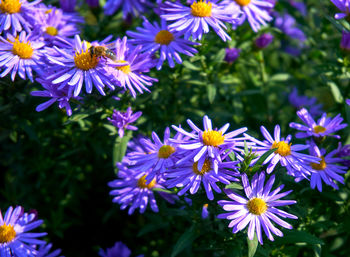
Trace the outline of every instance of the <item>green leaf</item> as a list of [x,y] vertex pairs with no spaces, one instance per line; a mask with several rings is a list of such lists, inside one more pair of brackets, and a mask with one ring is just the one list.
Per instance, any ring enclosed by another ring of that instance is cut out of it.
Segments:
[[183,64],[185,67],[191,70],[199,71],[201,69],[197,66],[196,66],[188,61],[184,61]]
[[127,135],[122,138],[118,137],[117,136],[113,149],[113,166],[115,166],[117,162],[123,161],[122,160],[125,155],[127,147],[128,141],[130,140],[130,136],[128,135]]
[[301,243],[305,243],[314,245],[321,244],[322,246],[323,242],[323,241],[315,236],[304,231],[287,231],[284,236],[280,238],[276,238],[275,242],[278,244]]
[[270,81],[275,82],[284,82],[290,79],[291,78],[290,74],[284,73],[279,73],[281,74],[276,74],[270,77]]
[[175,257],[176,256],[180,253],[186,248],[192,245],[192,242],[198,237],[195,232],[195,227],[193,224],[192,227],[188,230],[183,233],[178,240],[175,245],[171,254],[171,257]]
[[170,190],[166,190],[168,189],[154,187],[153,189],[152,187],[152,191],[165,192],[166,193],[173,194],[176,193]]
[[274,152],[275,152],[277,148],[273,148],[275,149],[272,149],[264,153],[258,160],[255,164],[255,165],[262,166],[263,162]]
[[333,95],[334,99],[337,103],[343,103],[344,101],[343,97],[338,87],[334,82],[330,81],[328,82],[327,83],[327,84],[330,88]]
[[211,84],[210,83],[207,87],[208,99],[211,104],[213,103],[216,95],[216,89],[215,85]]
[[230,184],[225,186],[225,189],[239,189],[239,190],[243,189],[242,185],[238,183],[233,182],[231,183]]
[[258,240],[256,234],[254,234],[254,236],[253,240],[251,240],[248,238],[247,237],[248,251],[248,257],[253,257],[255,255],[258,245]]

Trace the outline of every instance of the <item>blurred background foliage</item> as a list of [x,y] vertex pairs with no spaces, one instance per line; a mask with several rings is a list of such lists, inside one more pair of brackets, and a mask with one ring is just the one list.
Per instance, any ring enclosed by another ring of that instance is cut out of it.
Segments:
[[[339,112],[349,122],[350,110],[343,100],[349,98],[350,56],[340,50],[341,30],[350,28],[346,21],[337,21],[332,18],[337,10],[330,1],[309,0],[304,2],[308,8],[308,15],[304,17],[286,1],[279,0],[275,9],[281,13],[285,11],[294,16],[307,37],[306,46],[297,57],[288,54],[282,50],[282,40],[290,40],[277,29],[271,26],[255,35],[247,23],[236,30],[228,29],[233,40],[225,44],[213,32],[206,35],[198,48],[199,54],[191,58],[184,57],[184,63],[172,69],[165,66],[160,71],[152,70],[151,76],[158,78],[151,91],[134,99],[124,93],[121,101],[112,100],[111,94],[105,97],[95,94],[87,96],[81,106],[76,106],[73,116],[69,118],[54,106],[40,113],[35,112],[35,108],[42,100],[30,96],[30,92],[41,88],[36,84],[18,79],[14,82],[4,77],[0,82],[0,207],[3,211],[10,205],[22,205],[27,210],[36,209],[45,222],[43,226],[55,248],[62,248],[64,256],[96,256],[99,248],[111,247],[115,241],[123,241],[132,251],[134,256],[141,253],[147,256],[248,256],[247,242],[245,233],[232,234],[225,221],[216,219],[215,215],[221,212],[216,203],[220,196],[209,204],[210,217],[202,221],[201,212],[203,204],[208,203],[203,193],[192,197],[193,205],[189,206],[185,201],[170,205],[159,199],[160,212],[129,215],[111,202],[107,183],[116,177],[115,162],[122,159],[124,146],[131,134],[123,140],[117,137],[116,129],[110,125],[106,118],[111,116],[113,109],[124,110],[129,106],[144,113],[137,124],[140,133],[149,136],[153,130],[161,135],[167,126],[182,124],[187,128],[185,122],[188,117],[199,125],[204,114],[208,115],[218,128],[229,121],[232,130],[244,126],[248,127],[250,134],[258,137],[260,125],[265,125],[270,131],[277,124],[281,124],[282,134],[295,133],[287,125],[292,121],[299,122],[294,109],[288,101],[288,94],[294,85],[298,87],[299,93],[317,97],[327,113],[334,116]],[[278,182],[287,184],[286,188],[295,190],[289,199],[296,199],[299,203],[287,210],[299,216],[299,220],[292,222],[295,229],[291,231],[283,230],[285,236],[272,243],[265,238],[263,246],[258,246],[256,256],[350,256],[349,244],[350,218],[350,179],[347,173],[345,183],[338,192],[328,187],[321,193],[310,188],[307,182],[296,183],[280,169]],[[122,38],[127,30],[133,30],[143,22],[139,17],[127,22],[121,20],[121,12],[112,17],[105,17],[101,9],[89,10],[87,5],[83,4],[78,9],[87,20],[82,29],[82,38],[89,40],[100,40],[111,34]],[[276,38],[268,48],[261,51],[255,49],[253,41],[263,32],[271,32]],[[236,47],[241,49],[240,57],[231,65],[223,61],[226,47]],[[342,131],[342,140],[344,144],[350,141],[348,128]],[[157,15],[148,13],[148,19],[159,21]],[[333,150],[337,145],[330,141],[326,147]],[[44,1],[55,5],[59,1]]]

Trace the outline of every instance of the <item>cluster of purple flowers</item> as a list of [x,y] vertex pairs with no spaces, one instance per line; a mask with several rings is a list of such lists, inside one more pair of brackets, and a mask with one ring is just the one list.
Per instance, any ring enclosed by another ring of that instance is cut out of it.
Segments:
[[9,207],[3,217],[0,209],[0,256],[5,257],[10,257],[14,256],[23,257],[32,257],[36,256],[41,257],[56,257],[60,255],[61,250],[56,250],[50,253],[53,244],[47,244],[44,240],[38,239],[48,234],[46,233],[32,232],[30,231],[40,226],[44,222],[37,219],[37,213],[34,211],[26,213],[22,207],[18,206],[15,208]]

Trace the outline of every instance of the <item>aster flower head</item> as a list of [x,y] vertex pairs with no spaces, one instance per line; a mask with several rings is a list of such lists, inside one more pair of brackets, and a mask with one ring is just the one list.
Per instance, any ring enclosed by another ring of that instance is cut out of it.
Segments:
[[32,91],[31,94],[32,96],[43,97],[52,98],[47,101],[37,106],[36,109],[37,112],[40,112],[46,109],[56,102],[58,103],[58,107],[61,109],[65,109],[68,116],[72,116],[72,109],[70,105],[70,101],[74,99],[74,100],[79,101],[83,98],[79,97],[74,97],[71,92],[70,92],[68,87],[60,89],[58,89],[57,85],[52,84],[50,81],[45,81],[47,80],[39,78],[35,80],[37,81],[41,84],[44,89],[43,91]]
[[41,60],[44,53],[43,47],[45,43],[34,39],[33,39],[31,34],[27,35],[25,31],[22,31],[17,39],[8,33],[6,39],[0,36],[0,68],[2,71],[0,77],[4,77],[11,72],[11,78],[13,82],[17,74],[24,80],[27,78],[33,82],[33,76],[32,71],[34,70],[39,71],[41,68]]
[[338,164],[342,164],[343,160],[336,156],[338,149],[336,149],[327,154],[325,149],[319,149],[316,144],[312,141],[310,145],[309,151],[311,155],[319,157],[322,160],[318,163],[311,162],[309,164],[313,171],[311,175],[310,185],[313,190],[317,185],[317,189],[322,193],[322,180],[326,184],[338,190],[339,189],[336,183],[336,181],[344,184],[344,178],[339,174],[345,174],[347,170],[347,167]]
[[241,49],[235,48],[226,48],[225,51],[225,55],[224,59],[227,63],[232,64],[240,55]]
[[292,229],[291,225],[280,218],[280,217],[285,218],[297,219],[297,216],[288,213],[277,208],[279,206],[284,206],[294,204],[297,202],[293,200],[279,200],[293,191],[280,192],[285,186],[281,185],[271,192],[271,190],[275,180],[275,175],[272,175],[265,185],[265,173],[261,172],[260,174],[256,173],[253,177],[250,184],[246,174],[242,174],[242,180],[245,196],[242,196],[230,190],[224,190],[227,195],[231,200],[221,200],[217,203],[228,213],[219,214],[218,218],[231,220],[228,227],[233,228],[232,232],[236,233],[248,226],[248,239],[253,240],[255,231],[260,244],[263,244],[262,230],[265,233],[269,240],[274,241],[273,233],[274,234],[282,238],[283,234],[271,221],[287,229]]
[[255,40],[255,46],[259,49],[263,49],[267,47],[267,46],[271,44],[274,38],[274,36],[270,33],[265,33],[261,35]]
[[231,2],[243,12],[243,15],[240,20],[239,24],[242,24],[247,19],[249,23],[254,32],[257,32],[261,27],[262,26],[266,26],[268,21],[269,22],[273,19],[270,15],[268,11],[268,9],[274,8],[274,4],[264,0],[230,0],[230,2]]
[[163,62],[167,60],[170,67],[172,68],[175,66],[174,59],[177,63],[182,64],[182,60],[179,53],[191,56],[198,51],[191,46],[200,44],[181,38],[178,32],[170,32],[165,20],[161,20],[161,27],[157,22],[151,23],[144,17],[143,28],[137,27],[137,32],[127,31],[127,35],[134,38],[129,41],[135,45],[142,45],[142,51],[149,51],[153,53],[159,51],[160,59],[159,57],[156,68],[160,71]]
[[213,190],[218,193],[222,193],[220,187],[215,183],[220,182],[227,185],[230,184],[230,181],[239,181],[237,178],[239,175],[237,168],[238,161],[231,164],[231,168],[234,171],[226,169],[219,164],[217,173],[214,171],[213,160],[207,158],[202,165],[201,169],[199,168],[198,161],[189,160],[168,170],[165,175],[166,179],[166,184],[168,188],[178,187],[182,188],[178,193],[180,196],[184,194],[189,190],[190,194],[196,194],[201,186],[202,183],[209,201],[214,199]]
[[346,99],[346,104],[350,106],[350,99]]
[[296,133],[296,138],[305,138],[309,137],[322,138],[328,136],[340,139],[340,135],[333,135],[333,133],[346,127],[348,124],[342,124],[343,118],[341,118],[340,114],[333,118],[328,118],[326,113],[323,114],[320,119],[316,123],[308,111],[304,108],[296,112],[298,116],[306,125],[299,124],[294,122],[290,123],[290,127],[298,130],[303,132]]
[[36,22],[33,29],[33,33],[39,34],[43,39],[45,41],[46,45],[51,47],[54,45],[66,48],[71,42],[74,35],[81,33],[76,26],[76,23],[68,21],[64,14],[62,10],[54,7],[53,8],[45,10],[47,11],[38,12],[36,16]]
[[202,219],[207,219],[209,217],[208,204],[204,204],[202,208],[202,212],[201,215]]
[[59,90],[67,87],[69,92],[73,91],[73,96],[76,97],[80,94],[83,86],[85,84],[86,93],[90,94],[94,86],[98,90],[101,95],[105,95],[104,89],[106,85],[110,90],[114,90],[117,82],[112,73],[109,66],[112,61],[108,59],[104,60],[100,59],[96,55],[92,55],[89,51],[91,44],[85,41],[81,41],[80,37],[76,35],[74,40],[74,44],[65,49],[61,49],[55,46],[52,48],[51,55],[47,58],[51,64],[48,72],[49,74],[46,79],[51,80],[53,84],[57,86]]
[[19,32],[20,32],[24,29],[28,33],[30,32],[34,21],[33,17],[36,10],[36,5],[42,0],[37,0],[29,3],[27,0],[0,0],[0,35],[4,32],[8,32],[15,36]]
[[340,13],[336,13],[334,17],[336,19],[341,19],[345,18],[349,15],[350,11],[349,7],[350,5],[350,0],[331,0],[331,1],[340,11]]
[[350,52],[350,32],[344,31],[342,33],[342,37],[340,45],[340,48],[345,51]]
[[179,164],[191,159],[195,162],[198,162],[198,169],[201,170],[205,162],[205,160],[209,158],[214,160],[212,165],[216,173],[218,170],[218,164],[222,162],[221,155],[225,150],[229,149],[235,151],[241,151],[240,147],[244,147],[244,138],[234,138],[248,129],[246,127],[238,129],[229,133],[225,134],[229,127],[228,123],[219,129],[213,129],[211,120],[205,115],[203,118],[203,123],[204,131],[198,128],[191,120],[187,120],[188,125],[194,130],[191,133],[186,131],[180,127],[172,126],[176,131],[188,138],[186,140],[180,139],[181,140],[173,139],[171,141],[178,144],[180,149],[184,149],[186,154],[178,163]]
[[208,1],[210,0],[190,0],[190,6],[185,6],[178,2],[173,3],[173,2],[166,1],[164,5],[161,6],[161,10],[163,11],[162,18],[168,21],[174,21],[168,28],[172,31],[177,31],[185,35],[186,40],[191,36],[195,40],[201,40],[203,34],[209,33],[209,26],[213,29],[220,38],[224,41],[231,39],[225,31],[226,29],[224,22],[226,22],[237,25],[241,13],[238,7],[224,1],[216,0]]
[[18,206],[14,209],[10,206],[3,217],[0,209],[0,256],[4,256],[9,257],[14,255],[17,256],[25,256],[32,257],[37,256],[37,252],[34,245],[41,244],[45,244],[45,242],[37,238],[47,235],[47,233],[38,233],[28,232],[40,226],[44,222],[41,220],[37,220],[37,215],[34,213],[25,213],[22,207]]
[[62,257],[64,256],[59,256],[62,250],[58,249],[51,252],[50,253],[52,246],[51,242],[50,244],[49,244],[41,245],[38,250],[37,257]]
[[322,114],[322,104],[317,104],[317,99],[314,97],[309,98],[309,97],[301,95],[299,97],[298,92],[298,91],[296,87],[294,87],[292,91],[288,96],[288,99],[291,104],[292,105],[299,110],[305,107],[309,110],[309,113],[313,116],[317,116],[321,114]]
[[129,257],[131,254],[131,252],[129,248],[123,243],[119,241],[120,242],[116,242],[114,246],[110,248],[107,248],[105,251],[102,249],[101,248],[98,254],[100,255],[98,256],[105,257]]
[[112,118],[107,118],[118,130],[119,137],[123,137],[126,129],[135,131],[139,128],[129,124],[135,122],[142,114],[142,112],[137,112],[133,114],[132,111],[131,107],[128,107],[127,111],[125,113],[115,110],[113,112]]
[[[164,138],[163,143],[160,139],[156,133],[152,131],[152,138],[153,142],[149,139],[145,138],[141,139],[140,142],[144,148],[140,151],[137,151],[128,153],[128,157],[133,163],[133,168],[134,168],[143,172],[149,172],[145,180],[150,181],[156,176],[165,172],[170,168],[174,166],[179,157],[179,150],[176,145],[170,141],[170,129],[167,127],[164,132]],[[178,134],[174,137],[178,139],[180,135]]]
[[342,158],[340,162],[340,164],[341,164],[349,168],[350,166],[350,161],[349,159],[345,159],[343,158],[350,157],[350,144],[342,146],[342,143],[340,142],[339,141],[338,146],[335,156],[338,157]]
[[153,82],[159,81],[158,80],[143,74],[149,72],[150,69],[154,67],[154,62],[151,57],[150,53],[141,53],[141,45],[134,47],[128,42],[127,37],[122,38],[124,39],[117,39],[115,46],[116,60],[110,65],[114,68],[113,73],[115,77],[120,83],[121,87],[125,89],[129,89],[132,96],[136,99],[136,93],[135,88],[141,95],[144,91],[151,92],[146,86],[152,86]]
[[[119,170],[117,179],[108,183],[108,184],[113,190],[109,193],[114,197],[112,201],[121,205],[122,210],[129,208],[128,213],[130,216],[138,207],[140,213],[145,213],[148,204],[148,202],[153,212],[157,212],[159,211],[154,194],[153,189],[158,188],[165,189],[163,185],[165,180],[160,176],[155,176],[152,180],[147,180],[148,171],[144,172],[134,168],[130,165],[131,161],[126,157],[124,157],[123,162],[116,164]],[[164,192],[159,192],[159,195],[172,204],[177,197]]]
[[261,155],[268,151],[272,149],[277,149],[269,155],[263,163],[264,165],[269,163],[266,171],[269,175],[273,171],[279,161],[283,167],[286,167],[288,174],[295,177],[298,180],[305,178],[310,175],[312,171],[305,162],[312,162],[319,163],[319,158],[312,156],[304,154],[297,152],[307,149],[310,145],[305,145],[297,144],[293,145],[290,142],[292,138],[290,134],[285,138],[281,137],[280,126],[276,124],[274,131],[274,139],[269,133],[264,126],[261,126],[261,132],[266,140],[260,141],[248,135],[244,135],[257,145],[252,147],[256,154]]
[[107,1],[104,7],[104,13],[109,16],[115,14],[121,7],[123,14],[123,18],[125,19],[130,15],[136,16],[141,13],[144,13],[146,10],[146,6],[145,1],[141,0],[107,0]]

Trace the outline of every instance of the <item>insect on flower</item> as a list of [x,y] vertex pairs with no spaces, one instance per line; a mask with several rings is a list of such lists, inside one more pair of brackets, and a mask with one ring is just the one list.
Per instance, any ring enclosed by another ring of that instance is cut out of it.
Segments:
[[89,49],[89,53],[90,53],[92,58],[94,54],[97,58],[98,58],[102,57],[106,59],[108,58],[112,60],[112,61],[116,61],[116,56],[114,52],[107,46],[91,46]]

